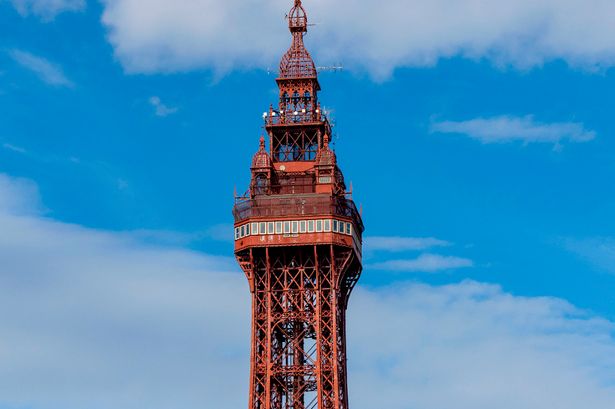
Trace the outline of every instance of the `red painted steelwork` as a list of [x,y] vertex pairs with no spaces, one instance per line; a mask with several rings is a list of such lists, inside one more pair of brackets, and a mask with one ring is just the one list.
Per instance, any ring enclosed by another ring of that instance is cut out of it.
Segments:
[[263,115],[270,145],[268,151],[263,137],[251,165],[252,178],[248,194],[237,198],[233,212],[235,219],[235,255],[249,282],[252,299],[252,329],[249,409],[348,409],[346,362],[346,334],[345,313],[349,296],[361,273],[361,239],[364,227],[359,213],[346,187],[336,156],[329,146],[331,127],[318,102],[319,83],[314,63],[303,42],[308,26],[307,16],[300,0],[296,0],[287,18],[293,39],[290,48],[281,60],[278,81],[280,102],[275,110],[273,106]]

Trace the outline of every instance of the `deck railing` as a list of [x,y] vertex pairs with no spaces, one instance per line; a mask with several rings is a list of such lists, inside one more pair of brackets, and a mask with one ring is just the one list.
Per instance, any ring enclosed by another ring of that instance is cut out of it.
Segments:
[[266,125],[286,125],[312,123],[320,123],[327,120],[327,116],[318,109],[314,110],[307,110],[304,109],[296,111],[281,112],[276,110],[272,110],[263,114],[263,118]]

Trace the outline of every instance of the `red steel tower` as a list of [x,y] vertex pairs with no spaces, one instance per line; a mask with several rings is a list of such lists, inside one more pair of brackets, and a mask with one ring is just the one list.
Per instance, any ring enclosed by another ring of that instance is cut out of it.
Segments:
[[235,255],[248,280],[252,297],[252,323],[249,409],[348,409],[345,312],[350,294],[362,271],[361,255],[363,224],[337,163],[335,154],[330,147],[331,126],[318,101],[319,84],[315,65],[303,42],[308,24],[307,17],[300,0],[296,0],[287,17],[293,42],[281,61],[278,80],[279,105],[263,114],[269,141],[269,151],[263,136],[252,162],[250,187],[245,196],[237,197],[233,212],[235,220]]

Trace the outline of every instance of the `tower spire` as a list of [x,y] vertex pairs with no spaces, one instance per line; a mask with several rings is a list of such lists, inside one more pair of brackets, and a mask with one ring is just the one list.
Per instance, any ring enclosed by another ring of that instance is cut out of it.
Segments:
[[311,56],[306,49],[303,41],[303,37],[307,32],[308,18],[304,8],[303,8],[301,0],[295,0],[294,5],[291,9],[287,17],[290,31],[292,35],[292,42],[290,48],[282,58],[280,65],[280,78],[316,78],[317,74],[316,68]]

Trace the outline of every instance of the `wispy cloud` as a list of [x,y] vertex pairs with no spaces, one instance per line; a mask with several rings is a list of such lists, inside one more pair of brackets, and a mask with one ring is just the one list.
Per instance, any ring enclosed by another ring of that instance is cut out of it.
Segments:
[[595,238],[577,239],[566,239],[563,241],[566,248],[573,253],[579,256],[590,263],[596,268],[604,272],[615,274],[615,238],[611,237],[593,237]]
[[29,70],[39,77],[40,80],[50,85],[58,87],[74,87],[74,83],[67,78],[63,72],[62,68],[58,65],[51,62],[44,58],[22,50],[14,50],[10,53],[14,60],[23,67]]
[[369,236],[364,238],[364,247],[366,251],[386,251],[397,252],[411,250],[423,250],[435,247],[440,247],[451,246],[450,242],[431,237],[413,237],[391,236]]
[[490,118],[480,118],[462,121],[436,121],[431,124],[431,133],[447,133],[462,134],[486,144],[499,143],[505,143],[519,141],[525,143],[547,143],[558,144],[566,140],[572,142],[587,142],[592,140],[597,136],[594,131],[586,129],[582,123],[573,122],[543,123],[538,122],[531,116],[520,117],[510,116],[499,116]]
[[128,181],[122,178],[118,178],[117,183],[117,189],[121,191],[129,189],[130,185],[129,185]]
[[27,153],[26,149],[23,148],[12,144],[6,143],[5,143],[1,146],[4,148],[11,151],[18,153],[23,154]]
[[161,99],[157,96],[153,96],[149,98],[149,103],[155,108],[155,112],[156,116],[163,117],[176,113],[179,109],[175,107],[169,107],[162,103]]
[[233,242],[233,224],[215,224],[202,231],[190,232],[178,232],[143,229],[133,230],[126,233],[132,237],[135,237],[144,242],[150,243],[161,244],[169,246],[173,245],[178,246],[186,246],[208,240],[227,242]]
[[22,16],[35,15],[45,20],[52,20],[57,15],[63,12],[70,11],[79,11],[84,9],[86,5],[85,0],[11,0],[14,7]]
[[221,223],[223,224],[217,224],[212,226],[205,230],[202,236],[213,240],[225,242],[233,242],[233,225],[231,224]]
[[41,214],[43,210],[39,196],[38,186],[29,180],[10,177],[4,174],[0,173],[0,215],[5,215],[17,216],[26,215],[35,216]]
[[[250,313],[248,285],[233,260],[194,252],[158,241],[145,240],[138,234],[108,232],[55,221],[29,209],[38,199],[34,183],[0,174],[0,228],[0,251],[0,387],[3,406],[42,408],[138,408],[163,409],[171,407],[231,409],[247,405]],[[355,289],[349,309],[348,330],[350,393],[355,409],[382,408],[384,395],[386,409],[423,409],[453,407],[457,409],[580,409],[612,409],[615,405],[615,342],[612,323],[587,314],[559,299],[513,296],[496,286],[466,282],[445,286],[398,284],[391,288]]]
[[472,267],[474,264],[472,260],[465,258],[450,256],[446,256],[435,254],[426,253],[420,255],[416,258],[412,259],[400,259],[388,260],[368,265],[369,268],[382,270],[414,272],[426,272],[431,273],[462,268]]

